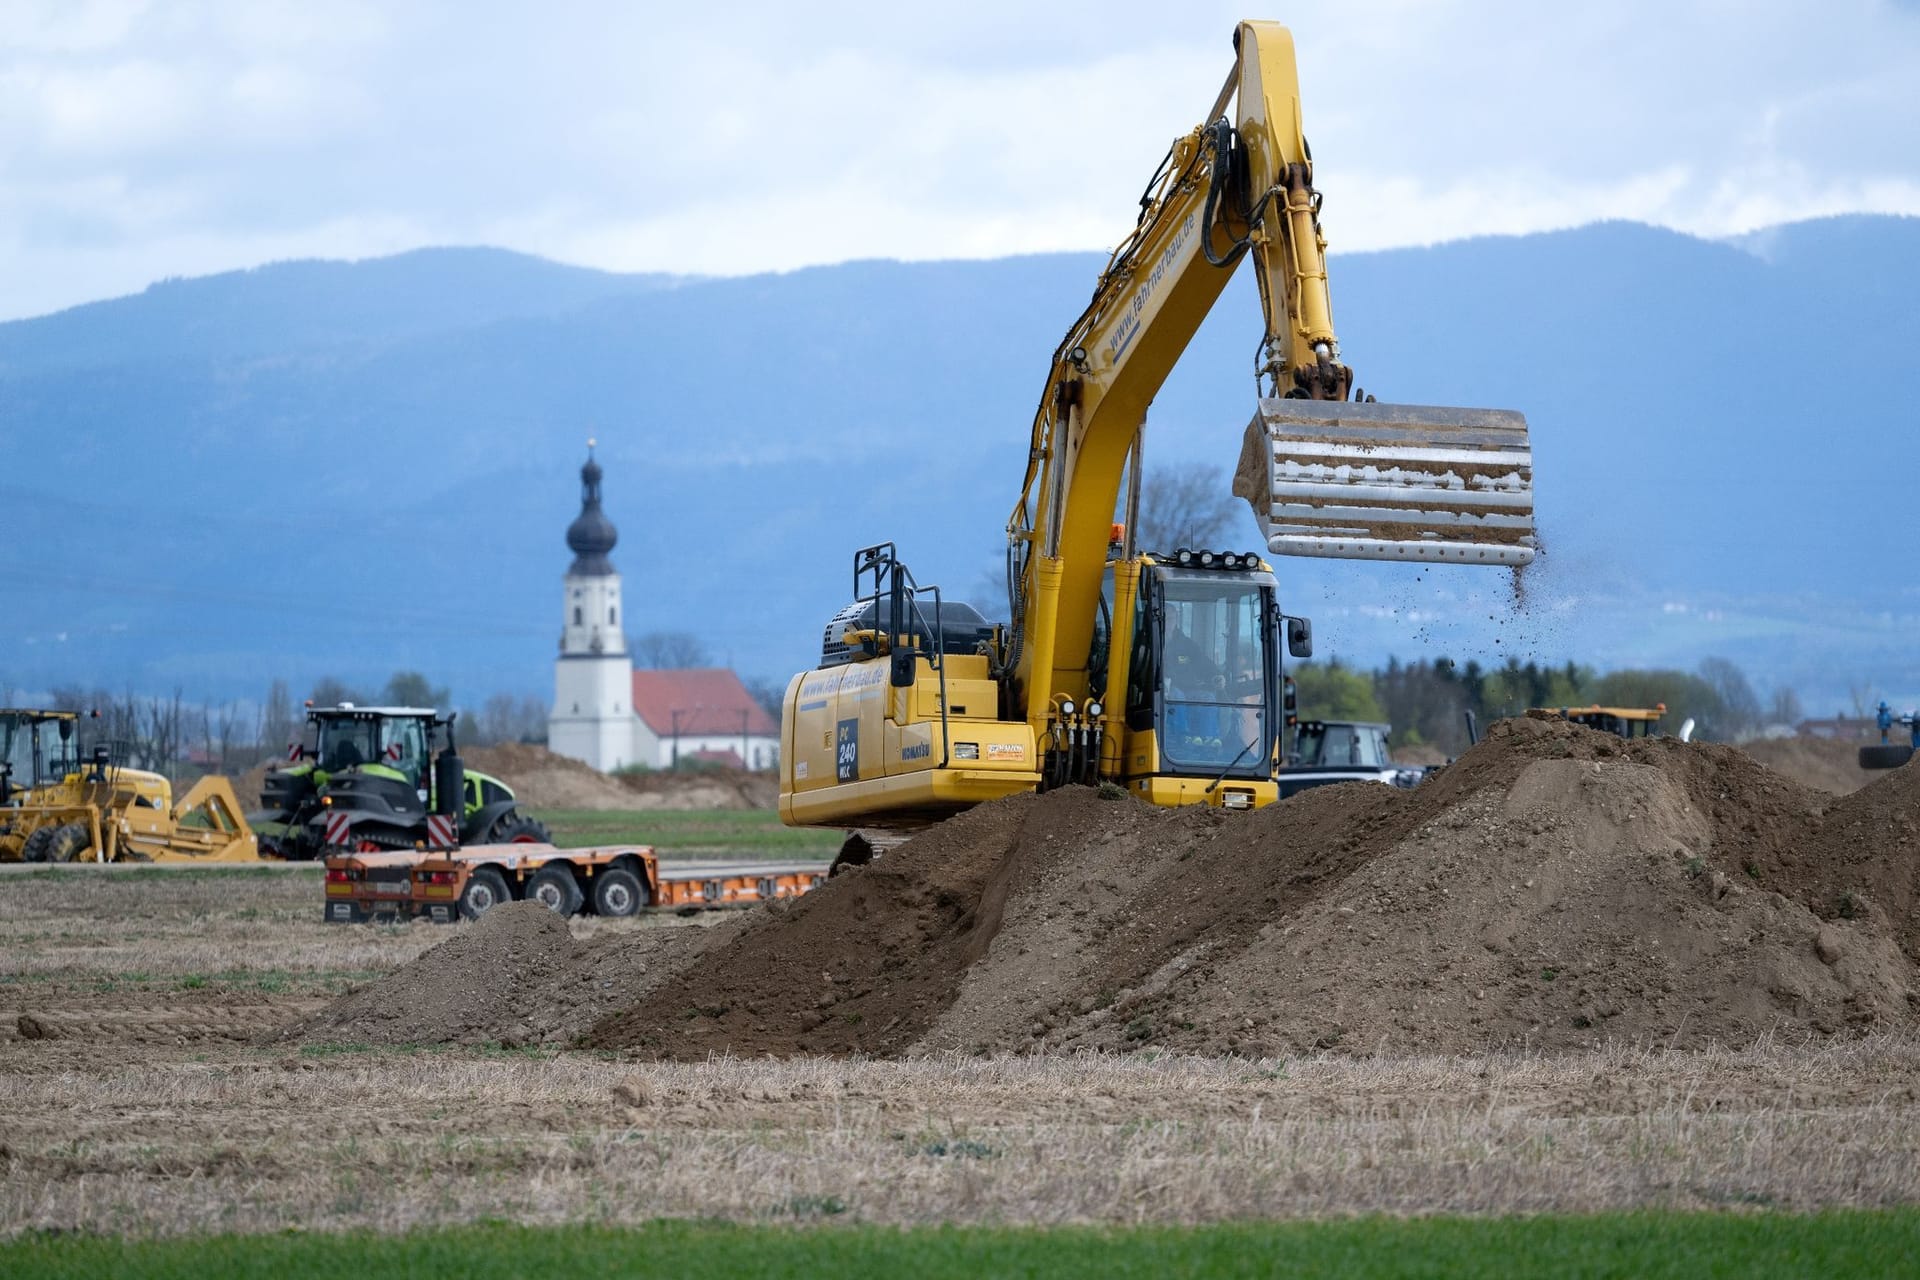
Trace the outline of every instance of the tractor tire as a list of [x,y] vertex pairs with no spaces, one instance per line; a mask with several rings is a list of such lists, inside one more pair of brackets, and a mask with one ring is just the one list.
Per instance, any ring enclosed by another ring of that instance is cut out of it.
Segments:
[[43,826],[29,833],[25,838],[22,848],[22,859],[27,862],[42,863],[49,861],[46,849],[55,828],[50,826]]
[[525,901],[539,901],[563,919],[577,914],[584,902],[584,896],[570,868],[559,865],[550,865],[540,869],[528,880],[524,892]]
[[516,810],[512,810],[498,818],[488,830],[481,844],[533,843],[551,844],[551,832],[544,824]]
[[634,916],[647,899],[639,878],[630,871],[616,867],[602,872],[594,881],[593,903],[596,914],[611,918]]
[[1914,755],[1914,748],[1909,745],[1880,744],[1860,747],[1858,753],[1858,764],[1861,769],[1872,770],[1899,768],[1907,763]]
[[52,863],[72,863],[88,850],[90,844],[88,828],[79,822],[41,828],[28,835],[23,851],[24,858],[29,861]]
[[458,903],[460,915],[469,921],[476,920],[487,911],[512,900],[506,881],[499,871],[489,867],[475,869],[469,876]]

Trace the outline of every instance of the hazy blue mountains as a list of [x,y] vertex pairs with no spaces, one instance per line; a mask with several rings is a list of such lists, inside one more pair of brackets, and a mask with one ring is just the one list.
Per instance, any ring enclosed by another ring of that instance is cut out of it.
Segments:
[[[447,249],[360,263],[294,263],[156,286],[139,295],[0,326],[0,426],[10,522],[0,579],[0,683],[33,690],[68,681],[215,697],[255,695],[273,675],[379,681],[398,666],[422,668],[465,700],[548,687],[583,442],[597,434],[633,630],[691,630],[749,675],[782,675],[813,660],[822,623],[846,594],[850,551],[892,537],[921,576],[976,598],[996,562],[1048,356],[1104,263],[1094,253],[930,264],[862,263],[735,280],[613,275],[496,251]],[[1546,559],[1529,577],[1527,609],[1512,612],[1503,574],[1291,562],[1281,565],[1295,607],[1316,615],[1321,648],[1358,661],[1437,654],[1686,665],[1719,653],[1829,709],[1855,685],[1920,702],[1920,577],[1912,568],[1917,448],[1911,428],[1920,220],[1851,218],[1804,223],[1721,244],[1627,223],[1335,259],[1332,282],[1346,356],[1381,399],[1521,408],[1533,424]],[[1231,465],[1253,402],[1254,296],[1238,280],[1152,410],[1148,456]]]

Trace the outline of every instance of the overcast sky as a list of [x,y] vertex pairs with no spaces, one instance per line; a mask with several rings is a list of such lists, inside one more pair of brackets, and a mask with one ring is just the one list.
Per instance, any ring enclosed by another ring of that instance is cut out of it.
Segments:
[[[1198,123],[1232,62],[1228,38],[1244,4],[1178,3],[1026,4],[678,4],[451,0],[0,0],[0,319],[138,290],[151,281],[301,257],[367,257],[430,244],[494,244],[608,269],[740,273],[868,257],[939,258],[1109,247],[1131,224],[1135,197],[1170,140]],[[1267,14],[1294,26],[1327,232],[1336,253],[1628,217],[1714,236],[1841,210],[1920,213],[1920,2],[1829,0],[1816,4],[1627,0],[1576,6],[1525,0],[1346,0]]]

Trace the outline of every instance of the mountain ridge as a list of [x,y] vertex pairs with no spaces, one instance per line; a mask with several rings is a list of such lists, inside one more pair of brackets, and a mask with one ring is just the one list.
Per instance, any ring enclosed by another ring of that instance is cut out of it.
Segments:
[[[633,629],[695,630],[750,675],[777,676],[810,662],[820,623],[841,602],[853,547],[892,537],[919,573],[968,589],[992,572],[1049,356],[1106,263],[1098,252],[920,263],[869,261],[740,278],[620,276],[489,249],[439,249],[351,264],[290,264],[178,283],[0,327],[0,425],[33,481],[3,481],[18,519],[0,592],[24,604],[0,642],[0,680],[32,688],[74,680],[243,694],[272,675],[378,680],[397,666],[419,666],[462,695],[545,687],[584,437],[598,435],[629,597],[650,604]],[[1630,223],[1334,258],[1335,305],[1347,355],[1381,399],[1520,407],[1533,423],[1545,557],[1534,614],[1511,615],[1498,576],[1282,561],[1282,580],[1329,647],[1357,661],[1429,655],[1574,657],[1611,666],[1723,654],[1815,698],[1893,668],[1920,692],[1904,631],[1920,600],[1899,569],[1903,530],[1894,508],[1859,500],[1916,461],[1901,418],[1919,325],[1900,303],[1920,281],[1920,219],[1827,219],[1774,229],[1768,252]],[[1149,459],[1230,465],[1251,407],[1257,304],[1243,276],[1211,315],[1149,413]],[[1801,331],[1806,316],[1846,336],[1847,365],[1831,372]],[[1820,459],[1847,432],[1844,466]]]

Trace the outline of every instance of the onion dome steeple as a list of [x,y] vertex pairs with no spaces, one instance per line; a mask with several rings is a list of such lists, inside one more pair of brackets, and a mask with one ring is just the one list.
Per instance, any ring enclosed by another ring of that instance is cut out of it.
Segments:
[[600,488],[602,469],[593,456],[594,440],[589,439],[589,457],[581,469],[582,487],[582,511],[567,529],[566,541],[576,556],[568,572],[574,576],[606,576],[615,572],[608,555],[617,543],[617,529],[602,511]]

